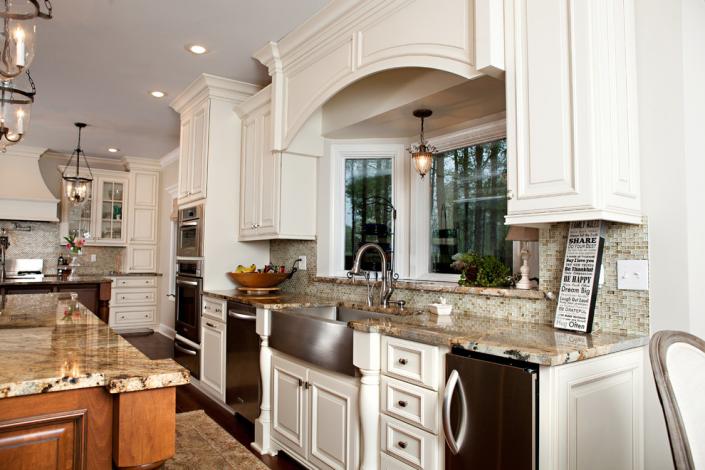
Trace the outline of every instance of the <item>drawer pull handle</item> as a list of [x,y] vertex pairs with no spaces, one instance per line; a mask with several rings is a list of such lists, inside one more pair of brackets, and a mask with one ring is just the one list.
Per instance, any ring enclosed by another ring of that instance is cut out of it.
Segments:
[[407,360],[406,358],[399,358],[398,361],[398,363],[402,365],[406,365],[408,361]]
[[399,440],[398,445],[401,449],[406,449],[407,445],[408,444],[404,441],[400,441]]
[[303,380],[299,378],[298,381],[298,387],[302,387],[304,383]]
[[206,321],[206,325],[212,328],[215,328],[215,325],[211,324],[213,323],[207,322]]
[[399,400],[398,403],[399,406],[403,408],[405,408],[407,406],[407,402],[403,400]]

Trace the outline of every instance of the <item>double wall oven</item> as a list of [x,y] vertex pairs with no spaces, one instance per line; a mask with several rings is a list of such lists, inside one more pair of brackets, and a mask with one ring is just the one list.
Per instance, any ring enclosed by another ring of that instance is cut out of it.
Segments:
[[175,288],[176,302],[175,334],[174,347],[174,359],[189,370],[194,378],[200,379],[201,327],[201,300],[203,284],[202,272],[203,268],[203,206],[196,206],[179,210],[178,218],[177,261],[176,284]]

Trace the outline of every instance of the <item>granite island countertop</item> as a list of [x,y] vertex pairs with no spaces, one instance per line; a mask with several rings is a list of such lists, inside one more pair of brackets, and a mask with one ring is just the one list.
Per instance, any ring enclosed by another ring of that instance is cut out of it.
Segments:
[[71,299],[69,294],[56,293],[48,294],[5,295],[0,306],[0,355],[3,359],[3,366],[0,370],[0,398],[35,394],[92,387],[105,387],[109,393],[119,393],[188,384],[190,377],[189,372],[171,359],[157,360],[149,359],[78,302]]
[[341,302],[337,300],[306,295],[288,294],[265,296],[244,295],[235,289],[229,289],[227,290],[220,290],[204,291],[203,295],[217,298],[222,300],[238,302],[261,308],[276,310],[287,308],[333,307],[338,306]]
[[82,284],[97,284],[105,282],[110,284],[111,280],[109,276],[95,274],[97,275],[90,275],[80,276],[75,279],[70,280],[51,275],[46,275],[41,279],[5,279],[0,282],[0,287],[6,286],[23,285],[59,285]]

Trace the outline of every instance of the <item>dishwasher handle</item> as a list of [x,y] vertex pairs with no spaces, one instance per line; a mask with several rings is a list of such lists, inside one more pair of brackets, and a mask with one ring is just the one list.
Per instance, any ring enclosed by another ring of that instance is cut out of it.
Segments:
[[[444,391],[442,409],[442,418],[445,440],[452,454],[457,455],[462,447],[467,429],[467,402],[462,385],[459,381],[459,373],[454,368],[449,375]],[[457,437],[454,435],[450,420],[450,415],[452,398],[456,387],[459,387],[460,405],[460,423]]]
[[181,346],[177,343],[175,341],[174,346],[174,348],[183,353],[188,355],[195,356],[198,354],[196,351],[190,350],[185,348]]
[[229,310],[228,313],[229,316],[237,319],[251,321],[255,321],[256,319],[256,315],[252,315],[240,313],[233,310]]

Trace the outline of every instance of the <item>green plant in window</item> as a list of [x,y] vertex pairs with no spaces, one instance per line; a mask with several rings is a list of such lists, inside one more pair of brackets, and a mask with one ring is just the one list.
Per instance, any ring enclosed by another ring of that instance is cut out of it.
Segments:
[[453,256],[454,261],[451,265],[452,268],[460,272],[459,285],[464,286],[497,287],[508,287],[511,282],[511,269],[498,258],[492,255],[480,256],[473,252],[466,252],[464,253],[459,253]]

